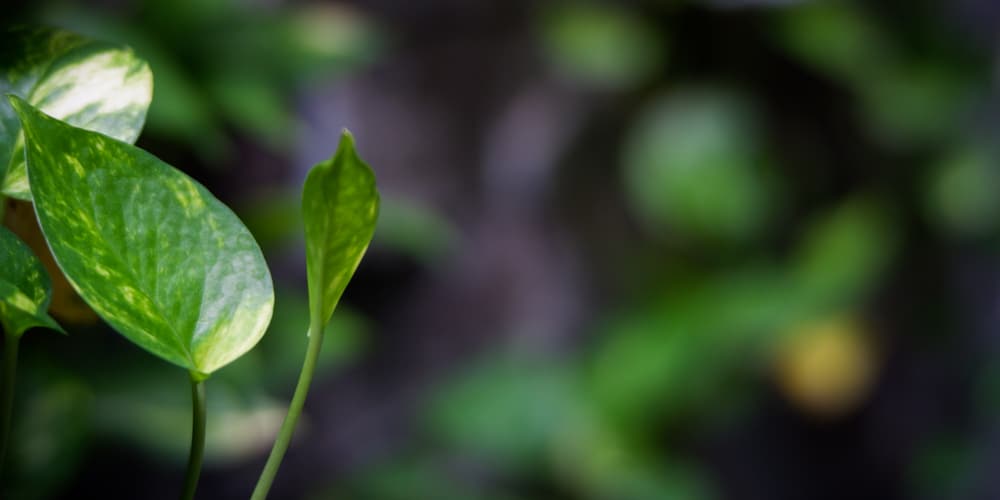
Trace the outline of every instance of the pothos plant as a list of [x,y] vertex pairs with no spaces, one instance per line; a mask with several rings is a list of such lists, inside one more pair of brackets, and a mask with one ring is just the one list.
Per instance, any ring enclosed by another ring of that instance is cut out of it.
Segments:
[[[152,95],[152,76],[148,65],[129,49],[53,29],[19,28],[7,30],[0,56],[0,91],[7,96],[0,104],[0,177],[3,196],[32,202],[39,227],[59,269],[82,299],[112,328],[149,353],[189,372],[192,398],[191,448],[181,498],[194,498],[204,452],[206,416],[206,382],[213,374],[254,347],[269,326],[274,300],[273,282],[258,244],[237,216],[197,181],[131,143],[139,136]],[[306,358],[289,408],[252,498],[265,499],[301,413],[320,351],[323,330],[372,239],[380,201],[371,169],[357,155],[351,135],[344,131],[334,157],[315,166],[306,177],[302,197],[310,314]],[[0,415],[0,458],[2,462],[10,426],[18,341],[26,331],[36,326],[64,331],[46,312],[52,296],[51,279],[29,247],[10,231],[0,227],[0,321],[5,337]]]

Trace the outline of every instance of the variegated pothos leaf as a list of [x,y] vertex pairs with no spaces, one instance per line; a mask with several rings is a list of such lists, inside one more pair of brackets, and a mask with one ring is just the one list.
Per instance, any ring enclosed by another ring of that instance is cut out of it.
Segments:
[[[135,55],[130,48],[94,40],[58,29],[15,27],[0,31],[3,41],[0,45],[0,94],[16,94],[48,114],[78,127],[96,131],[130,143],[134,142],[142,129],[152,97],[152,74],[146,62]],[[23,140],[20,123],[14,111],[5,100],[0,100],[0,189],[4,195],[31,201],[24,161]]]
[[128,339],[161,358],[205,376],[239,357],[258,342],[271,318],[274,296],[270,274],[256,241],[235,214],[193,179],[139,148],[95,132],[74,127],[46,115],[18,97],[9,97],[20,118],[25,134],[27,169],[39,223],[58,265],[82,298],[106,321]]

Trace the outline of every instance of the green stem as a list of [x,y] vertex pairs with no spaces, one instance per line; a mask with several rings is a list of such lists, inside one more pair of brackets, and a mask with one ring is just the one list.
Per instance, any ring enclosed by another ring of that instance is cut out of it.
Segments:
[[317,363],[323,339],[323,324],[313,320],[310,329],[309,340],[304,362],[294,394],[287,413],[267,461],[252,495],[251,500],[265,500],[285,454],[288,448],[298,420],[301,414]]
[[184,488],[181,498],[183,500],[192,500],[195,495],[203,461],[206,430],[206,406],[205,383],[203,379],[192,376],[192,428],[190,454],[184,484]]
[[21,336],[5,331],[5,338],[4,361],[2,379],[2,386],[0,386],[0,470],[2,470],[9,439],[12,416],[19,340]]

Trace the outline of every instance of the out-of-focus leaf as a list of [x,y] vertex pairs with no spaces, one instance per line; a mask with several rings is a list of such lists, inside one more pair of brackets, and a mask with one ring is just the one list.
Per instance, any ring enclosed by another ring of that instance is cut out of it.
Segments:
[[925,206],[930,220],[947,233],[963,236],[981,236],[996,228],[1000,217],[1000,177],[995,156],[981,147],[967,146],[950,152],[936,165],[928,179],[925,194]]
[[133,36],[129,34],[127,39],[134,40],[138,51],[148,58],[151,67],[156,76],[156,97],[149,109],[147,129],[152,133],[191,145],[196,152],[206,159],[218,162],[229,153],[229,147],[220,119],[214,112],[213,104],[203,84],[193,80],[167,50],[159,46],[156,41],[148,39],[140,34]]
[[215,76],[206,84],[212,99],[216,102],[221,113],[232,123],[236,123],[257,137],[267,141],[268,145],[276,150],[284,150],[290,145],[298,127],[290,108],[283,100],[278,88],[261,78],[234,72]]
[[[2,33],[4,42],[0,47],[0,94],[13,93],[52,116],[78,127],[96,131],[127,142],[134,142],[141,130],[152,98],[152,75],[146,62],[136,56],[129,48],[92,40],[60,30],[40,28],[11,28]],[[0,102],[0,177],[5,195],[30,200],[24,161],[21,125],[13,109],[5,102]]]
[[634,15],[627,10],[610,4],[578,3],[548,8],[541,16],[541,33],[544,46],[551,61],[560,69],[572,77],[597,86],[612,88],[621,88],[637,84],[664,65],[665,53],[664,43],[655,30],[640,17]]
[[383,44],[380,33],[373,23],[360,12],[343,4],[314,4],[302,6],[290,12],[280,28],[279,43],[285,53],[294,55],[283,59],[290,74],[306,77],[319,76],[326,72],[358,67],[361,63],[372,61],[381,50]]
[[0,324],[7,335],[20,336],[23,332],[32,327],[41,326],[63,332],[62,328],[49,316],[47,312],[51,297],[51,282],[47,273],[41,263],[26,244],[4,227],[0,226],[0,260],[5,268],[0,276]]
[[651,102],[642,113],[628,136],[624,152],[625,186],[629,201],[637,214],[657,233],[670,229],[699,236],[729,240],[744,240],[756,234],[766,223],[774,202],[774,189],[762,162],[756,122],[749,106],[734,95],[719,92],[690,91],[674,93]]
[[343,292],[354,273],[372,238],[378,217],[379,199],[373,171],[357,156],[352,135],[345,131],[342,135],[336,154],[329,160],[319,163],[309,172],[303,188],[302,213],[305,231],[307,272],[309,293],[311,324],[327,324]]
[[101,317],[132,342],[163,359],[204,377],[240,356],[256,344],[270,320],[274,298],[269,270],[254,239],[234,214],[197,182],[143,150],[100,134],[80,129],[47,116],[17,97],[11,99],[25,130],[26,158],[39,223],[58,264],[78,292]]
[[888,65],[894,62],[897,55],[880,28],[858,4],[846,2],[834,2],[812,1],[792,8],[777,10],[778,29],[774,31],[784,45],[790,52],[817,69],[852,85],[862,84],[864,80],[876,79]]
[[811,302],[817,313],[828,313],[845,308],[871,290],[878,281],[894,253],[896,244],[896,230],[887,214],[875,203],[866,199],[852,199],[821,216],[809,226],[790,269],[798,297]]
[[[237,8],[214,20],[209,28],[216,36],[212,45],[205,47],[197,62],[210,78],[224,77],[228,74],[244,75],[276,91],[311,82],[319,78],[352,69],[371,60],[380,50],[381,44],[378,32],[361,11],[346,5],[314,4],[279,8]],[[220,65],[213,69],[206,62],[217,61]]]
[[793,55],[851,89],[859,100],[866,125],[876,140],[890,147],[924,145],[953,137],[959,117],[971,107],[975,82],[985,75],[970,76],[968,70],[959,64],[936,63],[925,54],[911,55],[891,43],[888,35],[859,4],[847,2],[811,2],[800,7],[784,10],[778,18],[782,43]]
[[428,407],[427,422],[435,435],[462,449],[472,450],[494,462],[516,469],[533,465],[555,441],[561,432],[572,427],[577,419],[585,418],[572,369],[564,363],[542,360],[518,360],[502,357],[488,360],[474,367],[441,388]]
[[627,432],[641,432],[652,419],[662,422],[701,415],[707,407],[717,409],[722,402],[738,404],[739,384],[733,379],[739,371],[751,369],[765,361],[780,331],[804,315],[804,305],[796,299],[783,275],[775,271],[728,275],[684,288],[683,294],[668,295],[609,320],[599,331],[602,340],[593,356],[588,376],[589,392],[601,415],[609,419],[610,424]]
[[960,130],[960,119],[970,107],[973,87],[963,79],[963,72],[953,68],[925,63],[897,67],[882,71],[879,76],[867,78],[860,90],[868,125],[876,139],[889,146],[927,145],[944,142],[955,137]]
[[622,314],[601,329],[601,340],[591,365],[589,387],[598,409],[613,425],[628,432],[641,431],[651,418],[661,422],[704,415],[707,408],[718,409],[719,401],[739,402],[739,381],[747,379],[740,372],[753,372],[770,363],[773,349],[784,341],[791,327],[854,304],[878,281],[894,247],[893,231],[884,214],[867,202],[856,200],[843,205],[814,225],[794,259],[790,270],[763,270],[743,274],[733,273],[683,287],[683,293],[671,294]]

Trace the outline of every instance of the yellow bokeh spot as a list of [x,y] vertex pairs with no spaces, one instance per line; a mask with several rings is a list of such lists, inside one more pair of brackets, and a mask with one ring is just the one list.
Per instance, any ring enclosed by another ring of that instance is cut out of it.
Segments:
[[839,316],[827,318],[798,325],[787,336],[779,348],[775,362],[776,381],[782,393],[799,409],[812,415],[829,418],[843,415],[855,409],[868,395],[877,370],[877,353],[869,332],[856,318]]

